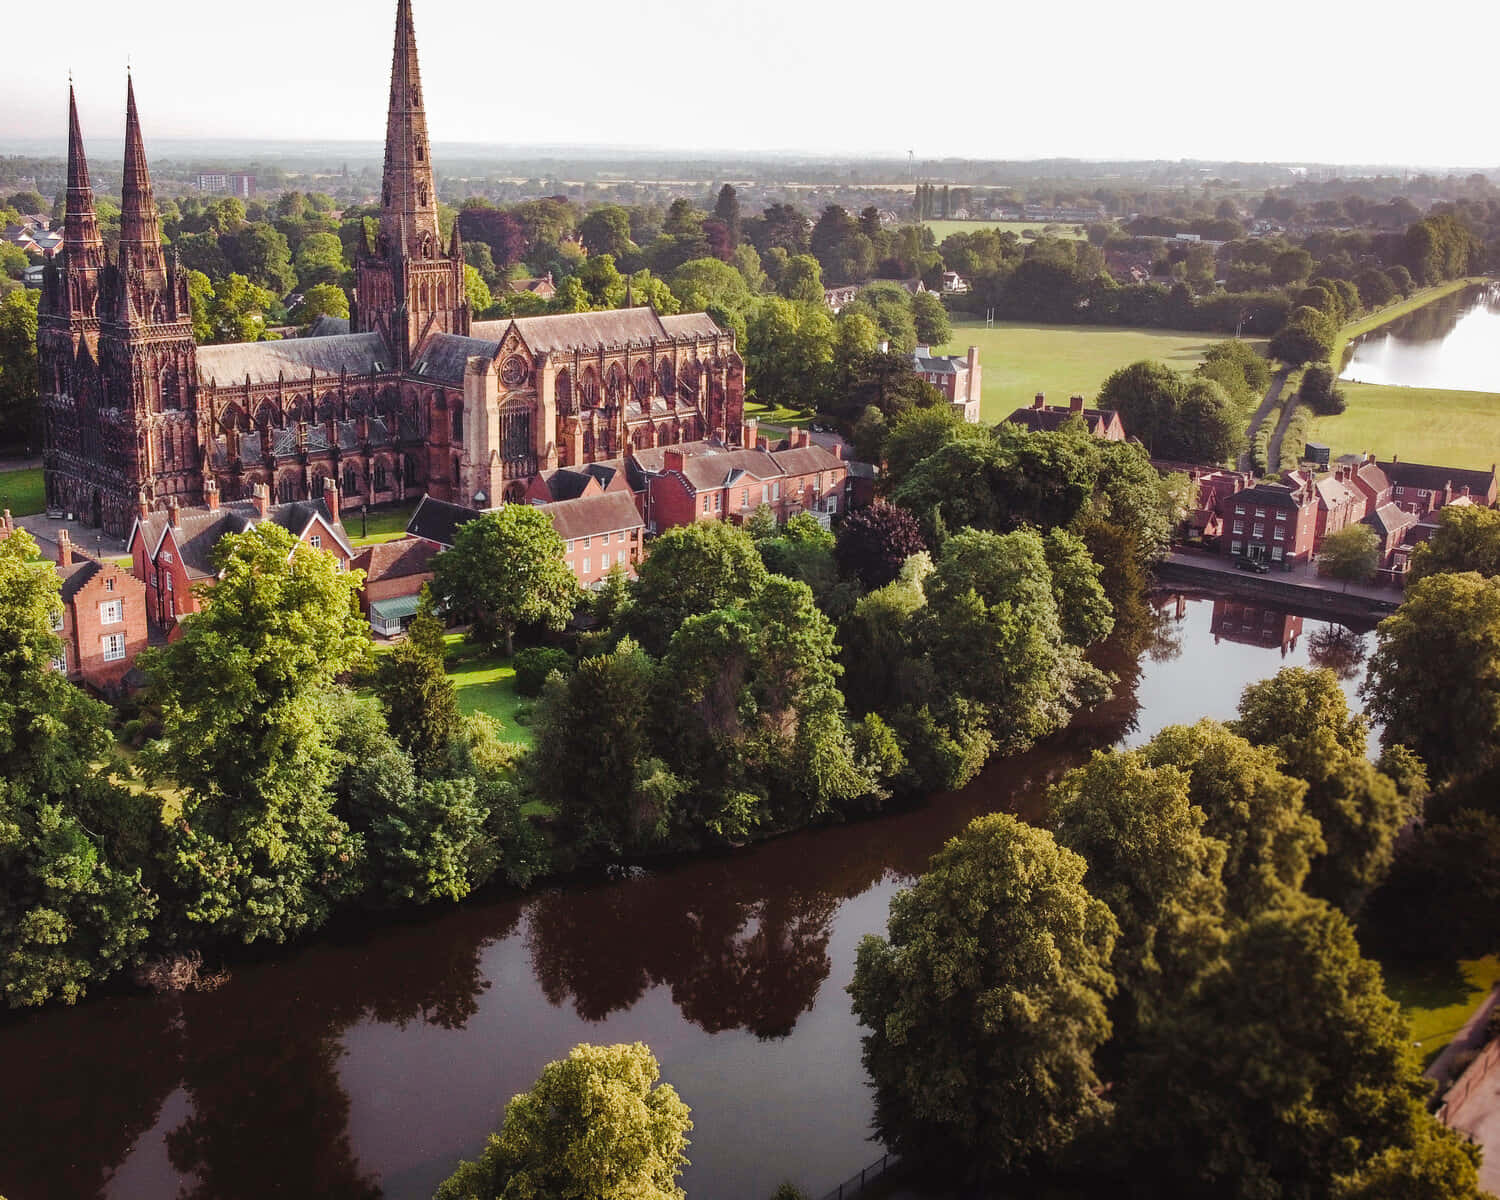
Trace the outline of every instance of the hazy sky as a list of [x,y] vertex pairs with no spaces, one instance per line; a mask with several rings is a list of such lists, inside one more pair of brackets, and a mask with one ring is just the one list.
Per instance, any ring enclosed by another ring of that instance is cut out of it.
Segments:
[[[942,5],[782,0],[723,4],[662,0],[482,4],[467,0],[413,0],[433,141],[856,153],[985,158],[1184,158],[1492,166],[1500,163],[1492,71],[1483,70],[1488,0],[1433,0],[1401,15],[1327,0],[1270,0],[1257,6],[1183,0],[1029,5],[962,0]],[[133,64],[146,141],[177,136],[363,140],[382,137],[395,1],[259,0],[240,9],[143,0],[72,0],[56,36],[31,38],[11,54],[0,83],[0,138],[65,137],[66,72],[74,70],[87,146],[99,157],[119,156],[127,56]],[[138,13],[151,36],[134,31]]]

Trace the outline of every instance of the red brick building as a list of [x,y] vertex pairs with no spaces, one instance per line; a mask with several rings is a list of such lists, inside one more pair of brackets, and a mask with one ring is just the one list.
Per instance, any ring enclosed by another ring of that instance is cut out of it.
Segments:
[[1220,538],[1221,552],[1230,557],[1242,557],[1278,565],[1308,562],[1313,556],[1318,510],[1317,491],[1310,480],[1294,472],[1288,482],[1272,483],[1261,482],[1236,493],[1225,502],[1222,512],[1225,529]]
[[917,345],[913,357],[914,370],[927,382],[940,390],[954,408],[968,423],[977,424],[981,418],[982,371],[977,346],[970,346],[965,356],[940,356],[932,354],[929,347]]
[[125,677],[148,642],[146,591],[141,582],[115,564],[97,561],[75,551],[66,529],[59,530],[56,570],[60,577],[62,610],[54,615],[53,630],[61,640],[61,652],[53,664],[71,680],[106,695],[117,695],[126,689]]
[[359,599],[362,611],[367,614],[373,631],[383,636],[391,636],[406,628],[415,614],[421,588],[433,578],[431,561],[441,549],[435,544],[415,537],[368,546],[357,552],[351,563],[352,568],[365,573]]
[[565,559],[581,587],[594,588],[618,565],[632,577],[646,554],[644,542],[645,525],[632,496],[627,490],[592,494],[538,506],[552,519],[554,527],[565,543]]
[[1215,596],[1211,620],[1211,629],[1216,641],[1224,640],[1267,648],[1280,648],[1283,656],[1295,648],[1303,630],[1304,621],[1301,616],[1253,602]]
[[132,573],[145,584],[148,615],[158,626],[170,632],[181,616],[198,611],[201,607],[192,590],[195,584],[213,582],[212,551],[224,535],[244,532],[267,520],[287,530],[303,545],[332,554],[342,570],[348,570],[355,555],[339,516],[339,494],[331,479],[326,481],[323,499],[272,505],[265,484],[256,485],[250,500],[220,504],[213,480],[205,487],[206,505],[184,508],[172,502],[164,511],[151,511],[143,501],[126,542],[132,558]]
[[1037,393],[1030,408],[1015,409],[1007,419],[1009,423],[1020,424],[1035,432],[1050,432],[1058,430],[1070,419],[1080,418],[1093,436],[1110,441],[1125,441],[1127,436],[1118,412],[1086,407],[1083,396],[1072,396],[1067,406],[1046,406],[1044,393]]

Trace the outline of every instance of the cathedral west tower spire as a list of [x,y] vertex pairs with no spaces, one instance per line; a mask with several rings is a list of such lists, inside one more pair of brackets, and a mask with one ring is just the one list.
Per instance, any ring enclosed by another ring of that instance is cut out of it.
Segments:
[[126,274],[140,273],[148,289],[159,290],[165,281],[165,264],[162,251],[160,226],[141,133],[132,79],[128,76],[126,125],[119,250],[119,265]]
[[383,178],[381,229],[396,250],[420,257],[424,238],[431,238],[429,258],[439,251],[439,232],[436,196],[410,0],[398,0]]
[[103,243],[98,226],[88,166],[84,151],[74,89],[69,83],[69,129],[67,183],[64,237],[65,263],[70,270],[99,271],[103,266]]

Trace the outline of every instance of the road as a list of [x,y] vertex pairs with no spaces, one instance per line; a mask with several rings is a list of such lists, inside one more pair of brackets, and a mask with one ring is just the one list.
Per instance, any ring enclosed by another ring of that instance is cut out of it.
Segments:
[[[1284,368],[1273,375],[1266,394],[1250,420],[1247,435],[1246,451],[1240,456],[1238,467],[1241,471],[1247,471],[1252,469],[1251,453],[1258,430],[1279,401],[1281,391],[1289,372],[1289,368]],[[1268,469],[1274,469],[1270,464],[1274,460],[1268,459]]]

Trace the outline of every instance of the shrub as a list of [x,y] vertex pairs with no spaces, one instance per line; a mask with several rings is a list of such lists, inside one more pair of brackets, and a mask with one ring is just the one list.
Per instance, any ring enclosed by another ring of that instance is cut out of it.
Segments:
[[529,697],[539,697],[548,674],[556,670],[566,675],[572,667],[571,656],[563,649],[552,647],[537,647],[522,650],[516,653],[514,660],[516,690],[519,695]]

